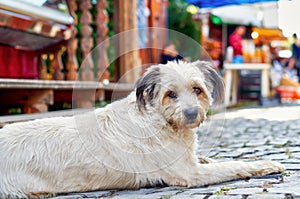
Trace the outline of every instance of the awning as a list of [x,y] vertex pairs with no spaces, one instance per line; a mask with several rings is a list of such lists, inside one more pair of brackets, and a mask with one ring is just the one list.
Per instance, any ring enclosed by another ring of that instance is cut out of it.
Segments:
[[261,24],[257,17],[257,9],[258,8],[241,5],[237,6],[233,5],[235,6],[227,6],[216,8],[211,10],[211,14],[215,16],[220,18],[221,23],[228,24],[234,24],[247,25],[260,26]]
[[[272,28],[278,28],[278,18],[273,16],[278,16],[278,7],[277,2],[267,2],[263,3],[248,4],[238,5],[233,5],[225,6],[214,8],[210,8],[209,11],[212,17],[219,18],[218,20],[215,20],[216,24],[227,24],[246,25],[250,25],[259,27]],[[214,19],[213,22],[214,24]]]
[[[61,48],[61,45],[65,44],[71,37],[74,26],[74,18],[69,14],[67,4],[63,3],[59,4],[61,7],[65,6],[65,10],[60,11],[58,4],[56,8],[53,3],[51,8],[43,5],[39,6],[32,3],[28,3],[28,1],[22,1],[0,0],[0,45],[6,45],[20,49],[27,50],[38,51],[36,50],[54,51]],[[46,0],[42,1],[46,3]],[[36,3],[41,1],[35,1]]]
[[264,2],[275,2],[279,0],[186,0],[187,3],[193,4],[201,8],[213,8],[230,5],[234,5],[249,4]]

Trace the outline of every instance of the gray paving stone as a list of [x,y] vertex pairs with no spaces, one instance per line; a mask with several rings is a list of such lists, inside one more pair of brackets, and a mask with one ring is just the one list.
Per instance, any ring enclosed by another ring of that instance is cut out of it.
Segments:
[[52,197],[52,199],[81,199],[84,197],[80,195],[64,195],[66,196],[62,196]]
[[283,123],[279,123],[281,124],[274,125],[271,130],[273,131],[271,132],[284,132],[288,129],[288,125]]
[[[117,199],[120,198],[140,198],[144,199],[153,198],[162,198],[166,199],[173,198],[173,197],[185,192],[187,188],[183,188],[179,187],[180,188],[172,187],[165,187],[167,188],[157,189],[143,189],[140,191],[122,191],[117,193],[112,197]],[[191,195],[187,193],[188,194],[183,194],[188,197]],[[197,193],[199,192],[198,190]]]
[[264,192],[264,190],[263,192],[264,188],[260,188],[254,187],[255,188],[250,187],[248,188],[241,188],[235,189],[228,191],[228,194],[232,194],[247,195],[260,194]]
[[269,188],[268,191],[269,193],[286,194],[290,194],[294,197],[300,197],[300,190],[299,183],[295,184],[291,184],[290,186],[286,187],[279,187]]
[[249,142],[247,142],[244,146],[248,147],[252,147],[261,146],[265,144],[266,142],[266,140],[262,139],[258,140],[249,140]]
[[271,140],[270,140],[269,144],[271,145],[278,146],[284,146],[290,141],[289,138],[281,138],[281,139],[277,137],[275,138]]
[[287,130],[287,134],[285,135],[299,135],[300,134],[300,130],[298,129],[290,128]]
[[233,143],[229,146],[232,148],[234,148],[238,150],[246,145],[243,144],[245,143],[241,143],[239,142],[237,143]]
[[288,159],[288,155],[284,153],[278,153],[280,154],[275,154],[265,155],[265,159],[274,160],[278,160],[276,161],[281,160]]
[[219,153],[218,156],[224,158],[237,158],[241,156],[242,156],[243,153],[238,151],[229,151],[231,152],[227,152]]
[[245,147],[236,149],[235,150],[239,152],[240,152],[244,155],[257,153],[259,150],[255,148],[249,147]]
[[[285,163],[287,164],[284,164],[287,170],[298,171],[300,171],[300,167],[299,164],[291,164]],[[299,183],[300,185],[300,182]]]
[[291,152],[291,157],[295,158],[300,159],[300,152]]
[[286,164],[294,164],[298,165],[299,168],[300,166],[300,159],[289,158],[289,159],[284,160],[280,161],[281,163]]
[[246,128],[244,132],[244,133],[249,134],[256,133],[254,134],[260,133],[261,129],[259,126],[255,126],[253,127],[249,126],[251,127]]
[[197,194],[193,195],[180,195],[172,196],[171,199],[189,199],[187,198],[196,199],[206,199],[210,196],[207,195]]
[[261,194],[256,194],[250,195],[246,198],[249,199],[286,199],[286,195],[284,194],[275,194],[263,193]]
[[210,199],[241,199],[244,197],[240,195],[213,195],[208,198]]
[[178,193],[174,196],[170,197],[173,199],[177,199],[192,198],[197,198],[201,199],[206,197],[210,195],[212,195],[212,193],[217,189],[209,189],[205,191],[206,190],[202,188],[198,189],[200,188],[194,188],[192,189],[187,189],[184,191],[180,193]]
[[94,198],[107,197],[113,195],[113,191],[96,191],[94,192],[89,192],[81,193],[77,193],[77,195],[79,195],[85,198]]

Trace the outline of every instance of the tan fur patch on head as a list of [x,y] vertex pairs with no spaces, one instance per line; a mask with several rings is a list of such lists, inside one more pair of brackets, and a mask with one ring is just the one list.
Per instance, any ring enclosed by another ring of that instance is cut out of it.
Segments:
[[169,97],[167,93],[165,93],[162,100],[162,105],[166,106],[167,105],[171,105],[173,102],[173,100]]
[[210,105],[209,95],[208,97],[206,93],[203,93],[199,95],[198,98],[199,103],[201,104],[204,110],[208,110]]

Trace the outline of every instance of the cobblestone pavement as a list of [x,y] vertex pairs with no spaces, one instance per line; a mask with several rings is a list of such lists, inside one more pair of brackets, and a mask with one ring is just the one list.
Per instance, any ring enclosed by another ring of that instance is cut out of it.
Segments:
[[217,114],[207,122],[204,126],[200,128],[199,137],[199,143],[200,145],[199,154],[218,159],[221,161],[229,159],[241,160],[250,161],[248,160],[269,159],[278,161],[282,163],[286,166],[287,170],[284,174],[273,175],[229,182],[211,186],[190,189],[179,187],[147,188],[133,191],[129,190],[118,191],[114,190],[83,193],[75,193],[53,197],[55,199],[92,198],[114,198],[153,199],[157,198],[164,199],[180,199],[184,198],[215,199],[221,198],[226,199],[283,199],[300,198],[300,106],[285,106],[281,107],[242,109],[243,110],[228,111],[224,114]]

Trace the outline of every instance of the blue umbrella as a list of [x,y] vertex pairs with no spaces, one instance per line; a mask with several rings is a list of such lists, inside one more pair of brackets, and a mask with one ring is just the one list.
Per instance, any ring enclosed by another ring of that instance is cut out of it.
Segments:
[[279,0],[186,0],[187,3],[193,4],[201,8],[213,8],[230,5],[231,5],[250,4],[264,2],[275,2]]

